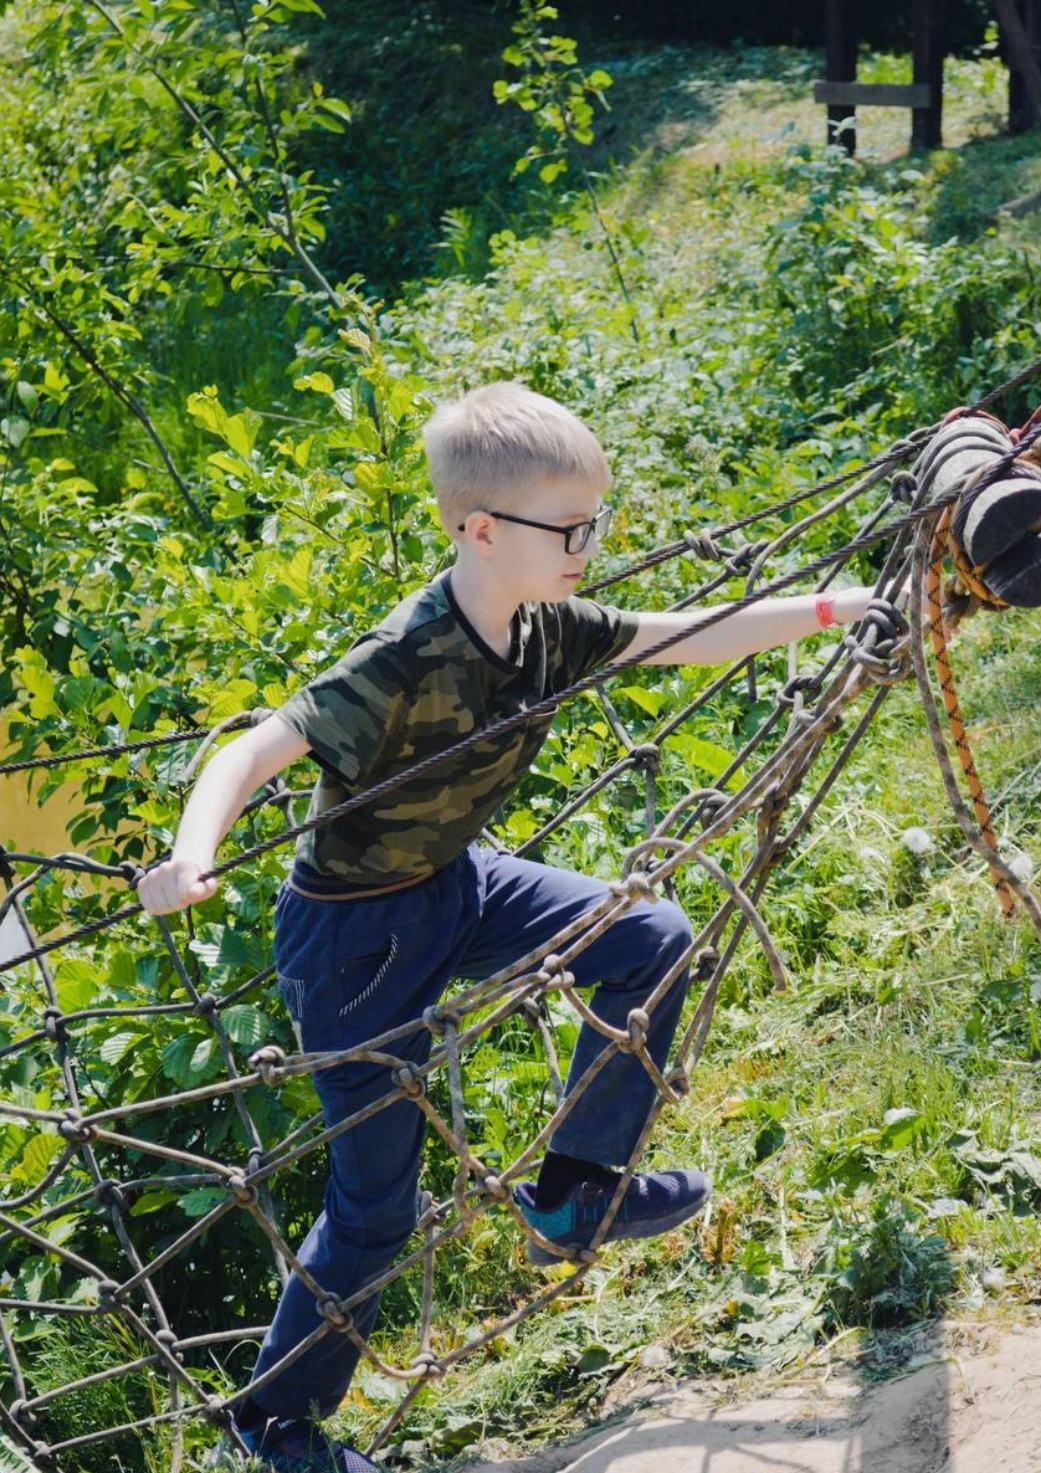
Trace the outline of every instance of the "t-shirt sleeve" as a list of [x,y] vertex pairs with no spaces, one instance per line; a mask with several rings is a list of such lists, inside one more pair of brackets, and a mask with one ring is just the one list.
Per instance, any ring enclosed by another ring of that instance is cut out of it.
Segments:
[[639,613],[574,596],[559,605],[561,652],[568,685],[574,683],[592,670],[618,657],[633,640],[639,624]]
[[401,729],[409,702],[406,684],[394,655],[379,641],[365,637],[336,662],[295,693],[273,713],[306,740],[319,765],[353,786],[364,780]]

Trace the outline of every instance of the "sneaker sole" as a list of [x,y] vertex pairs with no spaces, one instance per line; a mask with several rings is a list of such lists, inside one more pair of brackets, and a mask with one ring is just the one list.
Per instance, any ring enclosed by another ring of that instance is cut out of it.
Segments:
[[[711,1194],[709,1189],[702,1197],[686,1204],[666,1217],[633,1222],[619,1222],[617,1217],[605,1242],[612,1242],[624,1239],[653,1237],[665,1232],[698,1214],[706,1206]],[[527,1244],[527,1257],[530,1262],[540,1265],[549,1265],[573,1261],[576,1254],[586,1248],[586,1244],[561,1245],[562,1251],[560,1255],[551,1253],[529,1238]]]

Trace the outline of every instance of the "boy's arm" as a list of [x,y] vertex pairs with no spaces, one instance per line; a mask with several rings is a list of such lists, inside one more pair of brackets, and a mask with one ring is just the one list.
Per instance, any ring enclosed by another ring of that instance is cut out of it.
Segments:
[[286,723],[272,716],[217,751],[199,775],[183,814],[170,858],[147,872],[138,885],[137,895],[150,914],[167,914],[211,897],[217,889],[217,879],[200,882],[197,876],[212,868],[217,847],[245,806],[251,794],[279,771],[309,751],[308,742]]
[[851,588],[821,595],[813,594],[764,599],[699,633],[696,625],[728,605],[722,603],[695,615],[685,612],[640,612],[637,632],[619,658],[629,658],[653,647],[668,635],[689,628],[693,632],[643,663],[676,665],[729,663],[765,649],[790,643],[816,633],[831,622],[846,624],[861,620],[874,594],[870,588]]

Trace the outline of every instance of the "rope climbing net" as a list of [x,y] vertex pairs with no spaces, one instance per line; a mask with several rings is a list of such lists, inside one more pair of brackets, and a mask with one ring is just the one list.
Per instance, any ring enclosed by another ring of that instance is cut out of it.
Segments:
[[[57,936],[39,936],[32,898],[61,872],[134,888],[144,871],[135,863],[103,864],[75,852],[48,857],[0,850],[0,934],[22,938],[3,962],[9,1033],[0,1060],[25,1064],[24,1080],[0,1100],[0,1124],[18,1125],[38,1167],[28,1188],[0,1201],[0,1241],[9,1271],[0,1284],[0,1333],[7,1369],[0,1427],[43,1468],[72,1468],[91,1444],[156,1428],[175,1473],[184,1466],[186,1424],[200,1418],[236,1439],[230,1410],[325,1336],[347,1335],[371,1366],[403,1388],[369,1450],[385,1445],[426,1383],[576,1287],[596,1260],[662,1108],[682,1099],[706,1042],[721,985],[745,933],[752,932],[778,989],[785,985],[785,965],[759,907],[771,874],[806,832],[895,683],[915,677],[949,800],[972,846],[987,860],[1006,915],[1019,903],[1041,933],[1041,907],[1000,855],[960,715],[946,644],[950,624],[980,603],[1006,607],[989,574],[1033,532],[1041,506],[1012,519],[1003,544],[980,556],[965,528],[997,498],[1041,497],[1041,471],[1029,463],[1041,438],[1041,419],[1008,433],[985,408],[1041,370],[1041,358],[977,404],[899,441],[866,465],[707,533],[690,534],[583,591],[589,594],[674,558],[691,557],[720,566],[672,608],[693,608],[738,575],[746,579],[743,596],[701,620],[702,629],[763,598],[810,580],[821,591],[862,551],[884,551],[875,600],[859,627],[840,635],[812,673],[800,672],[792,647],[787,678],[770,710],[712,787],[691,790],[659,817],[662,745],[736,681],[755,682],[755,659],[740,660],[637,742],[614,705],[606,682],[638,661],[623,659],[305,823],[293,822],[291,791],[276,777],[251,806],[275,805],[285,828],[218,865],[211,874],[231,873],[309,830],[383,797],[408,778],[586,692],[598,699],[622,753],[514,852],[530,853],[609,786],[635,774],[645,787],[644,836],[629,848],[606,897],[547,943],[480,981],[462,986],[419,1018],[349,1049],[303,1052],[249,1036],[235,1021],[274,975],[270,965],[207,986],[205,949],[179,947],[170,923],[132,902]],[[400,1100],[411,1100],[456,1162],[450,1191],[423,1192],[416,1237],[399,1260],[348,1298],[338,1298],[301,1264],[279,1220],[271,1183],[345,1131]],[[181,1335],[159,1288],[211,1230],[234,1213],[245,1213],[268,1245],[281,1284],[294,1272],[314,1297],[320,1321],[312,1334],[264,1374],[231,1392],[213,1392],[212,1357],[264,1334],[264,1325],[235,1325],[205,1334]],[[630,1054],[654,1081],[655,1102],[590,1247],[565,1253],[528,1223],[511,1194],[601,1069],[618,1054]],[[599,1017],[574,987],[573,961],[636,902],[674,893],[674,876],[687,864],[699,868],[715,905],[683,954],[621,1029]],[[518,1231],[567,1264],[567,1273],[459,1345],[436,1348],[435,1254],[488,1212],[508,1213]],[[530,1027],[541,1051],[550,1099],[530,1140],[512,1160],[490,1163],[473,1138],[467,1107],[467,1062],[475,1047],[511,1019]],[[115,1020],[140,1029],[197,1020],[220,1059],[223,1077],[171,1094],[147,1090],[110,1106],[90,1073],[92,1028]],[[174,980],[169,1003],[63,1007],[52,955],[93,958],[87,940],[126,923],[154,928]],[[316,1113],[275,1139],[263,1098],[306,1076],[356,1062],[386,1069],[385,1095],[331,1127]],[[60,1386],[40,1384],[33,1365],[33,1326],[63,1315],[118,1321],[127,1356]],[[144,1371],[165,1391],[165,1406],[120,1423],[49,1437],[59,1400]],[[422,1282],[414,1356],[391,1365],[358,1333],[352,1312],[375,1292],[411,1272]],[[0,775],[197,742],[187,777],[220,736],[267,718],[262,709],[227,720],[206,733],[178,732],[130,743],[9,763]],[[205,1191],[209,1206],[146,1259],[134,1205],[158,1191],[172,1199]],[[859,518],[855,537],[833,551],[769,581],[766,567],[808,531],[848,508]],[[688,966],[695,986],[668,1065],[659,1069],[646,1046],[651,1015]],[[178,1112],[201,1105],[231,1109],[226,1158],[202,1139],[168,1145],[160,1127]],[[583,1023],[603,1037],[603,1050],[565,1096],[557,1045],[562,1018]],[[971,808],[961,796],[926,655],[926,638],[936,659],[940,693],[970,792]],[[12,1293],[14,1272],[30,1257],[50,1269],[47,1294]],[[430,1031],[430,1054],[423,1065],[410,1064],[397,1047],[420,1026]],[[731,539],[781,512],[792,518],[771,538],[741,543]],[[721,858],[721,841],[737,832],[748,838],[743,864]],[[941,588],[943,558],[954,557],[955,579]],[[284,1019],[272,1012],[270,1032],[288,1038]],[[837,746],[833,738],[856,707],[855,719]],[[43,1103],[29,1082],[48,1081]],[[795,803],[818,770],[816,790]],[[910,622],[896,609],[906,593]],[[663,638],[653,655],[685,636]]]

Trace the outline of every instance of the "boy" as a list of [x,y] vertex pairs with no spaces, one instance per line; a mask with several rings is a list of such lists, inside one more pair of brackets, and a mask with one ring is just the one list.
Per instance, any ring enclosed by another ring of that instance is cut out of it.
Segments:
[[[514,382],[481,387],[436,410],[423,435],[442,522],[458,548],[454,566],[411,595],[266,721],[221,749],[207,764],[187,805],[171,857],[144,876],[138,894],[150,913],[165,914],[213,896],[216,880],[198,880],[251,793],[281,769],[309,752],[321,769],[309,811],[312,816],[554,692],[614,658],[648,649],[672,631],[692,630],[653,663],[725,663],[864,616],[870,589],[765,600],[698,634],[697,615],[629,612],[574,596],[576,586],[606,533],[611,513],[600,504],[611,475],[594,434],[564,407]],[[553,720],[542,716],[433,768],[384,797],[299,837],[294,865],[275,902],[275,954],[278,983],[305,1050],[340,1050],[423,1015],[455,975],[481,979],[543,943],[606,895],[606,882],[513,857],[476,842],[482,828],[529,767]],[[332,1140],[324,1208],[299,1251],[299,1259],[328,1292],[344,1299],[388,1267],[414,1228],[423,1114],[403,1098]],[[596,1075],[554,1136],[535,1183],[521,1183],[515,1197],[529,1222],[562,1247],[590,1242],[653,1102],[653,1085],[637,1058],[619,1053]],[[378,1466],[344,1443],[327,1441],[310,1414],[331,1415],[346,1391],[359,1355],[349,1337],[332,1331],[241,1404],[235,1414],[241,1436],[267,1469],[290,1473],[368,1473]],[[621,1027],[690,944],[691,928],[676,904],[637,902],[572,963],[578,987],[599,986],[591,1005],[606,1022]],[[710,1183],[700,1171],[635,1174],[607,1237],[650,1236],[691,1217],[705,1205]],[[314,1072],[313,1081],[330,1127],[389,1090],[387,1067],[356,1063]],[[261,1348],[254,1377],[271,1367],[323,1322],[315,1297],[293,1274]],[[662,1067],[690,979],[685,969],[652,1013],[647,1047]],[[568,1089],[602,1049],[604,1037],[584,1025],[571,1064]],[[428,1057],[431,1033],[421,1025],[394,1050],[416,1064]],[[376,1294],[353,1309],[353,1325],[367,1338],[377,1315]]]

